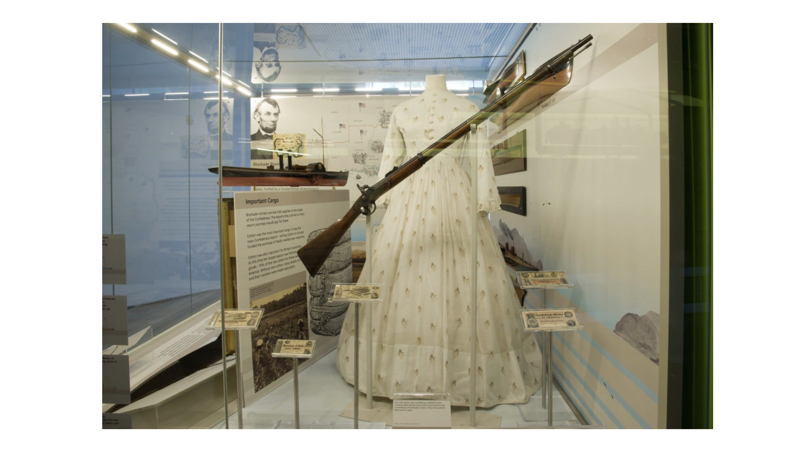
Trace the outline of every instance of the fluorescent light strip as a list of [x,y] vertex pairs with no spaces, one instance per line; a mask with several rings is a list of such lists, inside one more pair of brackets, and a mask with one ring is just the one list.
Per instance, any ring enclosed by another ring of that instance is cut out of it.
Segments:
[[[216,90],[214,91],[205,91],[202,93],[207,94],[216,94],[220,91]],[[223,89],[223,93],[227,93],[230,91],[224,90]]]
[[458,96],[467,96],[470,94],[455,94]]
[[137,33],[137,29],[127,23],[118,23],[118,25],[133,33]]
[[275,150],[260,148],[254,148],[257,150],[268,151],[276,153],[281,153],[285,154],[294,155],[313,156],[311,154],[294,152]]
[[162,33],[154,29],[151,30],[153,31],[161,36],[174,44],[174,45],[178,45],[178,43],[165,35]]
[[[222,77],[222,82],[227,85],[231,85],[232,83],[228,78],[224,77]],[[215,76],[217,77],[215,78],[220,79],[220,76],[218,75]]]
[[178,56],[178,52],[176,50],[161,42],[156,39],[152,39],[151,42],[155,45],[159,47],[163,50],[173,55],[174,56]]
[[110,97],[110,95],[103,94],[102,96],[105,97]]
[[141,93],[137,94],[126,94],[123,96],[130,97],[147,96],[149,96],[149,94],[147,93]]
[[250,86],[249,85],[245,83],[240,80],[236,79],[235,81],[248,88],[249,90]]
[[179,92],[175,93],[166,93],[163,95],[187,95],[190,93],[186,92]]
[[379,92],[383,91],[383,88],[356,88],[355,91],[360,92]]
[[271,89],[270,92],[273,93],[292,93],[297,92],[297,89],[295,88],[288,88],[284,89]]
[[197,69],[205,73],[209,72],[209,69],[201,64],[191,59],[188,59],[188,63],[193,66]]
[[188,52],[193,55],[199,59],[205,62],[206,63],[208,63],[208,60],[207,60],[202,57],[191,51]]
[[340,89],[338,88],[315,88],[314,87],[313,92],[339,92]]
[[278,95],[276,96],[269,96],[270,98],[277,99],[295,98],[298,96],[290,96]]
[[252,93],[243,87],[237,86],[237,90],[241,92],[243,94],[249,97],[252,96]]

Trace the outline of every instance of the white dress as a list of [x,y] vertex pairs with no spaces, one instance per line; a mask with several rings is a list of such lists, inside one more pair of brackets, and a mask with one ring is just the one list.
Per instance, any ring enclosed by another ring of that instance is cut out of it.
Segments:
[[[470,263],[472,214],[469,169],[474,156],[478,152],[478,347],[477,406],[488,407],[502,403],[524,403],[540,388],[541,353],[532,333],[524,335],[519,313],[520,305],[487,216],[489,212],[499,210],[500,201],[482,125],[474,137],[466,136],[446,149],[379,200],[388,206],[386,213],[374,236],[372,258],[372,282],[384,284],[383,301],[373,305],[373,328],[366,330],[366,305],[360,308],[360,391],[366,392],[366,340],[368,331],[373,334],[373,395],[392,398],[399,392],[449,392],[452,405],[469,405],[471,286],[472,267]],[[400,165],[478,111],[476,105],[447,91],[424,92],[400,105],[393,112],[385,144],[379,179],[394,167]],[[351,306],[347,312],[338,346],[337,367],[347,382],[353,384],[354,364],[354,310]]]

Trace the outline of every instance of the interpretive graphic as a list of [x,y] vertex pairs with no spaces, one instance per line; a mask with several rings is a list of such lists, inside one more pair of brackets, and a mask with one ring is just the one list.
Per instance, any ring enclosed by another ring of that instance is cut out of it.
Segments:
[[524,324],[525,331],[535,331],[561,329],[574,329],[579,327],[578,321],[576,316],[574,310],[522,310],[522,317]]
[[[260,309],[255,310],[226,310],[224,318],[225,320],[225,330],[250,329],[255,329],[264,311]],[[221,315],[219,311],[214,313],[214,314],[208,324],[208,328],[221,329],[222,325]]]
[[278,339],[274,347],[274,350],[272,356],[277,358],[281,357],[310,358],[314,352],[315,340],[298,340]]
[[[326,260],[317,275],[309,278],[309,304],[311,319],[311,328],[314,333],[324,336],[334,336],[340,333],[348,305],[343,303],[334,303],[327,300],[333,295],[335,284],[348,283],[353,281],[353,262],[351,248],[351,235],[349,229],[337,243],[334,249]],[[319,229],[310,233],[308,237],[309,242],[326,229]]]
[[[309,325],[309,293],[325,290],[329,283],[331,291],[334,283],[326,281],[327,275],[347,273],[352,268],[344,257],[329,261],[328,273],[317,280],[311,279],[297,256],[297,250],[307,243],[319,222],[328,223],[340,218],[349,207],[349,192],[345,190],[329,191],[293,191],[263,191],[235,192],[234,197],[234,209],[236,233],[237,279],[238,304],[242,307],[265,310],[260,322],[251,333],[251,339],[241,343],[243,357],[242,365],[245,376],[245,395],[251,397],[293,368],[290,360],[273,358],[274,347],[277,339],[318,340],[320,345],[328,338],[315,333]],[[341,254],[350,257],[349,240],[341,246]],[[329,330],[323,327],[332,335],[336,333],[332,326]],[[313,291],[308,288],[313,283]],[[247,375],[252,370],[252,376]]]
[[530,266],[540,270],[543,268],[541,260],[534,260],[528,245],[519,231],[515,228],[511,229],[501,218],[499,221],[499,227],[492,227],[498,242],[506,251],[504,257],[512,256],[511,260],[524,266]]
[[362,299],[380,299],[381,287],[380,285],[365,285],[361,284],[359,285],[337,285],[334,290],[333,297],[331,297],[335,300]]
[[103,345],[128,345],[127,296],[102,296],[102,321]]
[[370,140],[368,146],[370,151],[374,153],[383,153],[384,149],[384,145],[383,141],[377,140]]
[[126,255],[125,234],[103,234],[103,248],[102,252],[103,274],[103,284],[126,284]]
[[614,333],[621,337],[649,359],[659,365],[659,324],[660,318],[658,313],[650,311],[647,314],[639,315],[632,313],[625,314],[616,325],[614,329]]

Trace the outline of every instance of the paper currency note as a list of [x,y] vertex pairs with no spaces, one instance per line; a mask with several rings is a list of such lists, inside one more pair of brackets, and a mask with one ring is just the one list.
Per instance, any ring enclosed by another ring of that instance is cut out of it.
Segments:
[[525,331],[562,329],[573,329],[579,326],[578,320],[574,310],[543,310],[537,311],[523,310],[522,315]]
[[[262,308],[253,310],[225,310],[225,330],[246,329],[255,329],[259,322],[263,312]],[[219,311],[215,312],[210,321],[207,328],[221,328],[222,326],[221,316]]]
[[304,156],[299,154],[300,153],[305,153],[306,143],[306,135],[303,133],[275,133],[273,143],[275,148],[273,149],[288,152],[299,153],[296,155],[292,155],[293,158],[299,158]]
[[380,285],[337,285],[334,290],[333,298],[338,300],[347,299],[379,299],[381,289]]
[[519,275],[523,286],[555,285],[565,285],[569,284],[566,275],[564,271],[545,271],[543,272],[520,272]]

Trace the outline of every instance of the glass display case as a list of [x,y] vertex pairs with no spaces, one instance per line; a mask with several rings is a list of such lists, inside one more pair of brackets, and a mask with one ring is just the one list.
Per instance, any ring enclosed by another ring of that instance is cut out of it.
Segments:
[[669,312],[680,307],[670,288],[671,218],[682,205],[671,201],[676,108],[667,95],[685,64],[673,62],[680,43],[699,39],[684,26],[657,24],[475,24],[116,23],[103,25],[103,217],[104,253],[104,426],[141,428],[674,428],[666,398],[689,394],[667,383],[674,370],[664,359],[676,343]]

